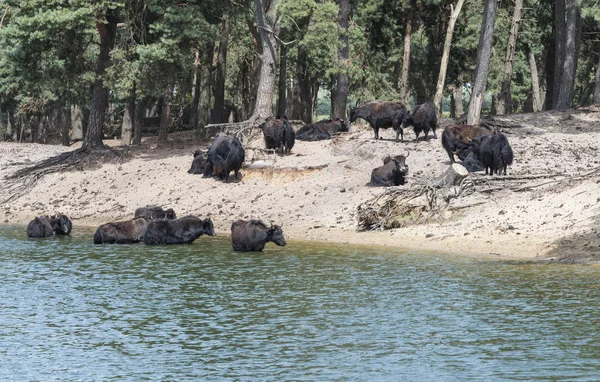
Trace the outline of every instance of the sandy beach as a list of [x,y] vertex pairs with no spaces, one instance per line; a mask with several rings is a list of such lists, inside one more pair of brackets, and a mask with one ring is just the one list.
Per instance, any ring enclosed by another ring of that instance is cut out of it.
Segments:
[[[71,216],[75,228],[131,218],[137,206],[154,205],[174,208],[179,217],[189,214],[211,217],[219,234],[228,234],[231,222],[237,219],[257,218],[283,225],[287,240],[310,240],[399,247],[409,250],[488,256],[503,259],[552,259],[556,261],[595,262],[600,255],[600,105],[582,110],[512,115],[502,119],[520,127],[503,128],[516,155],[507,178],[533,176],[517,189],[497,187],[491,190],[479,185],[445,219],[383,231],[357,231],[357,206],[384,192],[386,188],[368,186],[371,170],[380,165],[384,156],[410,153],[407,163],[412,176],[434,178],[441,175],[451,163],[441,145],[442,127],[437,131],[438,139],[415,143],[412,130],[405,131],[405,143],[395,143],[392,129],[380,131],[383,140],[375,141],[369,126],[353,124],[351,131],[330,141],[310,142],[297,141],[290,156],[281,157],[259,150],[265,146],[258,130],[246,143],[246,163],[241,181],[229,184],[187,173],[192,161],[191,152],[198,147],[207,147],[211,141],[196,141],[192,132],[172,133],[167,143],[157,144],[152,137],[145,138],[141,146],[128,148],[120,159],[42,176],[16,196],[5,186],[0,193],[0,222],[6,225],[24,225],[35,216],[60,212]],[[2,142],[0,146],[0,175],[3,179],[18,170],[50,157],[80,147]],[[485,177],[481,172],[468,175],[474,179]],[[107,140],[108,146],[118,146],[120,142]],[[443,120],[439,125],[446,126],[452,122]]]

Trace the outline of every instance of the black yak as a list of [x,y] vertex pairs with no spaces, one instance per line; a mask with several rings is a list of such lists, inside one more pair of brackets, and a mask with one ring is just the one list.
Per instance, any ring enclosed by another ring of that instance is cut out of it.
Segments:
[[51,217],[51,219],[54,223],[54,233],[57,235],[69,235],[72,229],[72,222],[69,217],[63,214],[59,214]]
[[410,153],[405,156],[403,155],[399,155],[392,157],[388,156],[383,159],[384,165],[372,170],[371,177],[371,181],[367,184],[373,186],[396,186],[405,184],[405,177],[408,173],[408,165],[406,165],[406,160]]
[[123,244],[138,243],[142,240],[150,222],[144,218],[139,217],[131,220],[106,223],[99,226],[94,235],[94,244]]
[[54,223],[49,216],[40,216],[34,218],[34,220],[30,221],[27,227],[27,236],[35,238],[48,237],[52,236],[54,233]]
[[484,135],[490,135],[494,133],[487,128],[470,125],[453,125],[446,127],[442,133],[442,145],[450,159],[451,163],[455,163],[454,155],[456,154],[460,160],[464,161],[471,151],[470,145],[470,141],[476,137]]
[[304,141],[314,141],[331,139],[334,134],[350,131],[345,121],[339,118],[334,119],[327,119],[316,122],[312,124],[305,125],[296,132],[296,139]]
[[259,220],[251,220],[249,221],[239,220],[232,223],[231,229],[232,247],[234,251],[262,251],[266,243],[270,241],[274,242],[278,246],[286,246],[286,241],[281,227],[277,225],[268,226]]
[[270,118],[260,126],[263,132],[264,139],[266,148],[282,152],[283,155],[290,154],[291,150],[295,144],[296,134],[286,118],[279,118],[279,116],[274,119]]
[[487,176],[489,168],[489,175],[498,174],[502,173],[507,176],[507,166],[512,164],[513,160],[513,152],[505,135],[501,133],[480,136],[474,138],[470,143],[473,153],[485,168],[485,173]]
[[149,221],[155,220],[170,219],[176,219],[177,217],[175,212],[172,208],[164,209],[158,206],[148,206],[146,207],[141,207],[136,209],[134,214],[134,218],[143,218]]
[[198,149],[193,154],[193,159],[191,167],[188,171],[189,174],[203,174],[205,170],[207,162],[205,155],[206,153]]
[[[397,111],[406,108],[400,103],[394,102],[370,101],[358,107],[358,101],[356,107],[350,109],[349,113],[350,117],[349,119],[351,123],[360,118],[366,120],[374,131],[374,138],[379,140],[379,129],[393,127],[393,118]],[[396,135],[400,134],[397,130]]]
[[234,171],[236,179],[239,179],[239,172],[245,159],[245,151],[239,139],[235,137],[226,135],[221,135],[215,139],[208,151],[207,158],[207,162],[203,177],[208,177],[215,176],[228,182],[230,172]]
[[423,131],[425,135],[424,140],[427,140],[428,133],[431,129],[434,136],[437,140],[436,130],[437,126],[437,112],[432,102],[428,102],[416,106],[404,119],[402,125],[404,129],[410,126],[414,126],[414,131],[416,135],[416,141],[418,142],[419,134]]
[[149,245],[172,244],[190,244],[203,234],[211,236],[215,235],[213,223],[210,218],[203,219],[189,215],[176,220],[159,220],[150,222],[146,230],[143,240],[144,244]]

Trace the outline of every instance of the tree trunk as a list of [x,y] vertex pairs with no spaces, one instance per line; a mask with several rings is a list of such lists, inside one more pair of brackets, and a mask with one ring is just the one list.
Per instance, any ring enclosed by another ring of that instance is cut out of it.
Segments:
[[71,139],[75,140],[79,140],[83,139],[84,134],[83,133],[83,112],[81,107],[77,105],[71,105]]
[[228,121],[224,115],[225,90],[226,72],[227,59],[228,41],[230,26],[230,22],[228,16],[224,14],[221,29],[221,38],[219,44],[217,55],[215,84],[214,89],[214,104],[211,119],[211,123],[222,123]]
[[17,134],[18,128],[15,124],[14,115],[14,109],[11,105],[7,109],[7,136],[14,141],[18,141],[18,137]]
[[487,78],[489,70],[490,59],[496,15],[497,4],[496,0],[485,0],[483,19],[477,55],[477,62],[475,75],[475,79],[469,104],[469,108],[467,118],[467,124],[471,125],[479,123],[484,95],[487,83]]
[[90,114],[82,149],[88,149],[103,148],[102,135],[102,131],[104,123],[108,96],[108,91],[104,86],[103,79],[105,71],[110,59],[110,52],[113,48],[116,34],[117,22],[117,10],[110,8],[106,10],[106,23],[102,20],[97,20],[97,27],[100,37],[100,49],[96,71],[96,80],[92,87],[92,99],[90,105]]
[[[441,104],[443,93],[449,57],[455,24],[464,3],[464,0],[458,0],[455,8],[451,3],[451,13],[444,44],[442,57],[440,66],[440,70],[437,83],[435,96],[434,97],[434,105],[440,118],[442,115],[442,111]],[[461,103],[461,110],[462,108],[462,93],[459,98]],[[462,91],[462,86],[459,86],[461,93]],[[462,110],[458,115],[462,115]]]
[[132,116],[134,113],[135,104],[135,100],[130,100],[126,105],[124,109],[121,132],[121,145],[128,145],[132,142],[133,128],[133,123]]
[[2,119],[2,112],[0,108],[0,141],[4,141],[5,140],[4,125]]
[[500,96],[498,97],[497,114],[512,114],[511,82],[512,74],[518,35],[518,31],[522,14],[523,0],[515,0],[515,5],[512,18],[511,26],[506,53],[504,65],[502,87]]
[[171,106],[173,95],[175,78],[173,73],[174,69],[172,65],[168,65],[171,67],[167,71],[167,82],[162,105],[160,117],[160,124],[157,141],[166,141],[168,137],[168,132],[169,132],[171,117],[170,119]]
[[596,103],[600,103],[600,54],[599,56],[595,75],[595,83],[593,101],[596,105]]
[[198,109],[200,94],[200,88],[201,82],[199,69],[200,59],[200,52],[196,50],[195,56],[193,73],[193,78],[192,103],[190,107],[189,124],[192,129],[196,129],[198,122]]
[[531,76],[532,88],[532,107],[534,112],[542,111],[542,104],[540,96],[539,82],[539,78],[534,54],[532,49],[528,46],[527,51],[529,62]]
[[58,110],[58,115],[61,132],[61,144],[64,146],[70,146],[70,129],[69,112],[69,108],[60,107]]
[[577,64],[577,29],[578,19],[581,17],[580,12],[580,7],[577,0],[566,0],[567,6],[567,15],[565,39],[564,50],[564,57],[558,97],[556,104],[556,109],[563,110],[571,107],[572,103],[573,93]]
[[287,99],[286,95],[287,83],[287,45],[282,45],[280,52],[279,80],[278,85],[277,115],[282,116],[286,116],[286,107]]
[[340,0],[339,5],[338,21],[339,33],[339,39],[340,47],[338,51],[338,57],[339,69],[335,86],[335,90],[332,95],[332,117],[345,120],[347,116],[346,115],[347,101],[349,89],[348,70],[349,46],[348,32],[349,24],[349,0]]
[[[409,92],[408,85],[408,76],[410,68],[410,59],[411,37],[412,33],[413,13],[413,6],[412,1],[406,14],[406,22],[404,38],[403,55],[402,69],[401,74],[399,90],[399,94],[400,102],[407,107],[408,103],[408,96]],[[465,0],[458,0],[463,1]]]
[[432,186],[439,188],[449,188],[460,185],[463,179],[467,177],[469,173],[467,169],[462,165],[458,163],[454,163],[450,166],[449,166],[445,173],[434,181]]
[[461,83],[460,85],[455,88],[453,93],[454,95],[454,103],[455,103],[454,107],[457,119],[458,118],[459,118],[464,114],[463,101],[462,95],[463,87]]
[[251,119],[256,120],[264,120],[273,115],[272,110],[273,92],[276,75],[276,67],[277,47],[276,36],[279,32],[279,28],[276,16],[276,6],[277,0],[255,0],[255,19],[258,27],[258,31],[262,48],[260,74],[254,111]]
[[293,91],[294,95],[293,110],[292,119],[298,119],[308,124],[312,123],[313,107],[312,79],[308,72],[308,55],[304,46],[300,45],[298,48],[298,54],[294,79],[294,87]]
[[544,64],[545,72],[545,76],[540,76],[540,78],[545,78],[546,89],[543,101],[543,110],[552,110],[555,96],[554,85],[555,59],[554,55],[555,49],[555,39],[553,35],[548,44],[548,49],[546,53],[545,66]]
[[134,113],[133,124],[133,138],[132,145],[140,145],[142,136],[143,124],[144,119],[146,116],[146,111],[149,100],[147,96],[138,101],[135,107]]
[[565,0],[555,0],[553,9],[554,17],[553,25],[554,43],[554,60],[552,104],[552,109],[556,109],[558,102],[558,97],[560,92],[561,80],[563,73],[563,66],[565,51],[565,37],[566,33],[565,28]]

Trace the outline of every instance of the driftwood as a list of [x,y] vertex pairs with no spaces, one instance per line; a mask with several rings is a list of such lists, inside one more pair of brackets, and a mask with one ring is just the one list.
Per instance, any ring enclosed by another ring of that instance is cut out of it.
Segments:
[[474,187],[468,176],[468,171],[461,165],[456,163],[451,166],[440,177],[433,179],[428,179],[413,177],[407,177],[412,183],[408,188],[402,187],[391,187],[382,194],[358,206],[357,212],[358,220],[358,228],[362,230],[368,230],[398,228],[410,224],[424,223],[435,218],[443,219],[451,199],[474,192]]

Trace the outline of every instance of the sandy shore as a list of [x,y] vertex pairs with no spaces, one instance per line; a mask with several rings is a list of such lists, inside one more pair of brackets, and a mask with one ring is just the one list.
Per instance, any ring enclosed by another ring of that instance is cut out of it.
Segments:
[[[287,239],[311,240],[400,247],[410,250],[489,256],[501,259],[546,259],[593,262],[600,256],[600,174],[596,169],[600,168],[600,106],[580,111],[536,113],[510,116],[510,122],[521,126],[505,130],[515,154],[515,162],[509,170],[510,176],[546,174],[544,178],[533,179],[521,190],[502,189],[484,190],[481,186],[462,203],[466,206],[450,214],[446,220],[383,231],[357,232],[357,205],[383,193],[385,188],[366,187],[372,168],[379,166],[384,156],[411,153],[407,162],[413,175],[423,177],[441,176],[450,163],[439,138],[415,144],[413,131],[405,131],[406,143],[393,143],[393,130],[383,130],[384,140],[374,141],[370,129],[353,125],[353,131],[331,141],[297,142],[290,156],[280,157],[252,149],[264,147],[259,135],[247,142],[247,158],[242,181],[228,184],[188,173],[192,158],[191,151],[198,146],[206,146],[209,142],[195,142],[191,133],[172,133],[169,142],[157,145],[152,138],[146,138],[140,148],[132,148],[119,160],[43,176],[18,195],[4,186],[0,191],[0,221],[4,224],[25,224],[35,216],[59,211],[72,217],[75,226],[95,226],[105,222],[130,218],[137,207],[153,204],[174,208],[179,216],[190,214],[212,217],[218,233],[227,234],[232,221],[241,218],[257,218],[283,224]],[[34,144],[0,143],[0,174],[2,178],[46,158],[77,148]],[[115,147],[118,141],[106,141]],[[475,179],[484,175],[470,174]]]

